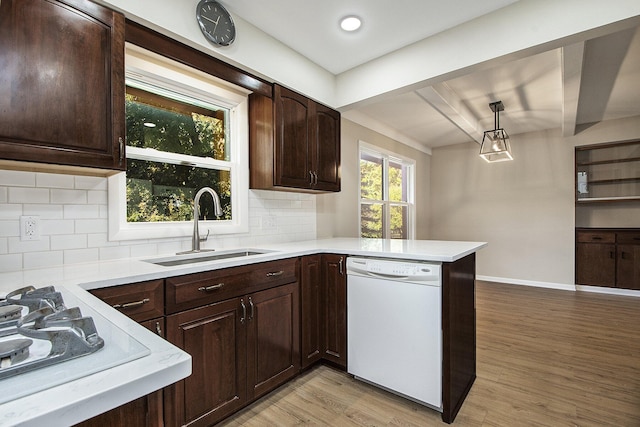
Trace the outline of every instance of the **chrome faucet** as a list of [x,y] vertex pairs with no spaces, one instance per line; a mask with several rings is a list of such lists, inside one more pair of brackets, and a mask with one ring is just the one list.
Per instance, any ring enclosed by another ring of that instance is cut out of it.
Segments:
[[194,198],[194,207],[193,214],[194,222],[192,242],[192,250],[189,252],[200,252],[200,241],[206,241],[209,235],[209,230],[207,230],[207,235],[202,239],[200,238],[199,231],[199,205],[201,196],[205,193],[209,193],[212,197],[214,206],[216,218],[222,215],[222,210],[218,194],[214,190],[209,187],[202,187],[196,194]]

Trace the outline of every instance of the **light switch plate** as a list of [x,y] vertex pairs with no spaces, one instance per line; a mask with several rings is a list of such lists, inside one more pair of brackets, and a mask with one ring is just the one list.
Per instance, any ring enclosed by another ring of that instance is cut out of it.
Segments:
[[20,216],[20,237],[22,241],[29,241],[40,240],[40,220],[39,216]]

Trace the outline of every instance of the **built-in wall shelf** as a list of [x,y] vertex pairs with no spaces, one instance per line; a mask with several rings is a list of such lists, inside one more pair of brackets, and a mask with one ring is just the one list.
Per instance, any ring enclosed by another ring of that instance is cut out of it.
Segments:
[[576,203],[634,201],[640,200],[640,141],[626,141],[624,142],[608,143],[577,147],[575,149],[575,160],[576,178],[575,185]]

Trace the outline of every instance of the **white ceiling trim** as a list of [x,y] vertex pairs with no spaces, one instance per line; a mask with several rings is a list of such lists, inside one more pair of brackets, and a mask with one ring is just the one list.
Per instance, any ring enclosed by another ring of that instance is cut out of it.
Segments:
[[482,143],[483,132],[479,131],[480,127],[477,119],[471,111],[464,104],[461,98],[445,83],[439,83],[433,86],[417,90],[415,93],[423,99],[470,138],[478,143]]
[[582,77],[585,47],[585,42],[581,42],[561,48],[561,53],[562,59],[561,63],[562,73],[563,101],[562,105],[563,111],[563,117],[562,132],[564,137],[569,137],[575,135],[578,111],[579,99]]

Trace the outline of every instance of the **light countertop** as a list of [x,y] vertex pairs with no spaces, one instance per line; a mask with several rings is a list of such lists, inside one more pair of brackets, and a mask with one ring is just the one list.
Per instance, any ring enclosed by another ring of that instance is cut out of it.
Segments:
[[[453,262],[486,246],[484,242],[396,240],[344,238],[294,242],[239,249],[258,249],[265,252],[257,255],[165,267],[151,263],[146,260],[164,258],[160,256],[65,265],[56,267],[0,273],[0,295],[27,285],[38,287],[52,285],[77,302],[82,311],[94,314],[99,334],[111,337],[111,328],[119,329],[149,351],[142,356],[107,369],[0,404],[0,425],[67,425],[75,423],[145,395],[190,375],[191,371],[190,356],[91,295],[86,290],[261,262],[320,253],[327,253],[438,262]],[[229,251],[236,248],[226,248],[198,255],[202,256]],[[80,358],[59,365],[77,365]],[[105,338],[105,349],[109,347],[109,342]]]

